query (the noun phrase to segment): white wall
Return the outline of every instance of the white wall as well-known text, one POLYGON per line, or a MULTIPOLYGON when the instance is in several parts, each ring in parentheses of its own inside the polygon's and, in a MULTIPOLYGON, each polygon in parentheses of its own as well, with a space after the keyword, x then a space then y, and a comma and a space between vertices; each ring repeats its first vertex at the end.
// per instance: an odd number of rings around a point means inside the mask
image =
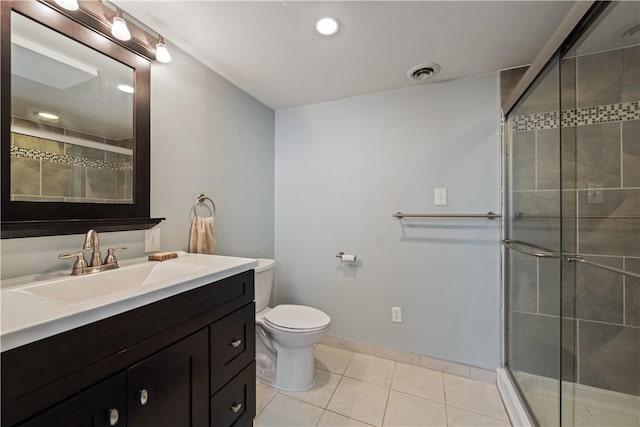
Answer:
MULTIPOLYGON (((254 257, 273 257, 274 193, 274 111, 259 102, 174 46, 170 46, 173 59, 172 64, 153 63, 151 74, 151 217, 166 217, 161 226, 161 250, 186 250, 188 246, 189 212, 198 194, 203 193, 214 199, 217 207, 216 224, 218 254, 254 257)), ((62 262, 57 259, 58 253, 80 250, 84 236, 73 235, 1 240, 1 255, 2 279, 64 268, 71 268, 72 261, 62 262)), ((102 248, 125 245, 130 248, 121 259, 144 255, 144 231, 129 232, 101 233, 102 248)))
POLYGON ((493 73, 437 84, 429 84, 276 112, 276 202, 275 243, 277 303, 303 303, 322 309, 332 317, 330 335, 486 368, 499 366, 499 222, 486 220, 408 220, 404 223, 391 217, 394 212, 479 213, 499 210, 499 125, 498 76, 493 73), (433 206, 433 188, 447 186, 449 203, 445 208, 433 206), (357 268, 341 265, 334 255, 340 251, 358 254, 357 268), (391 306, 402 306, 403 324, 391 323, 391 306))

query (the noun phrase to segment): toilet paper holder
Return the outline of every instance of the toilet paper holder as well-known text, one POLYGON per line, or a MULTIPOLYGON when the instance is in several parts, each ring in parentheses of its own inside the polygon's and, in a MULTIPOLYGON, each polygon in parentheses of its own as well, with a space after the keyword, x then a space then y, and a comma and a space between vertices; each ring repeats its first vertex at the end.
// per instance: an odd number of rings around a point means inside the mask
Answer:
POLYGON ((355 262, 357 257, 357 255, 353 254, 347 254, 342 251, 340 252, 338 252, 335 256, 343 261, 348 262, 355 262))

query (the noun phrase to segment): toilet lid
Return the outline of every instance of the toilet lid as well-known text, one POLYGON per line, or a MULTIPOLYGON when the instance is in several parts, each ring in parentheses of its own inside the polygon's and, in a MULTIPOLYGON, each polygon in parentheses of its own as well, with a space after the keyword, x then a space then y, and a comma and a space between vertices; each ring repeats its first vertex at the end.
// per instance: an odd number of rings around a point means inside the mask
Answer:
POLYGON ((300 330, 307 330, 320 329, 326 327, 331 321, 330 317, 325 313, 317 309, 311 307, 299 305, 278 305, 264 315, 264 320, 275 327, 282 328, 300 330))

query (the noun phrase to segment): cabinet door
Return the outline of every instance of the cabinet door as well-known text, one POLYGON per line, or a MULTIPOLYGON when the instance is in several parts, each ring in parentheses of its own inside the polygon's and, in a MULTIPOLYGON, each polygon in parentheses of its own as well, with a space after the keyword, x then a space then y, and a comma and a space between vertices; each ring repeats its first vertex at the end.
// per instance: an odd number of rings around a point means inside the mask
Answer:
POLYGON ((128 425, 134 427, 205 427, 209 425, 208 402, 208 334, 206 328, 178 342, 133 366, 127 370, 127 413, 128 425))
POLYGON ((124 372, 99 383, 59 404, 27 422, 19 425, 22 427, 51 427, 55 426, 74 427, 91 427, 126 426, 125 377, 124 372))

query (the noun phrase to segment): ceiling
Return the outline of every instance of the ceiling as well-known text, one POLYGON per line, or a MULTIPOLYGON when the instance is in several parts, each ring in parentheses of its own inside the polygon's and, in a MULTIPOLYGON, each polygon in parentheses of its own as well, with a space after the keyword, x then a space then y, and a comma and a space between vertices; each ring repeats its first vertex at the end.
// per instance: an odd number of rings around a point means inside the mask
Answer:
POLYGON ((167 41, 179 47, 259 100, 275 110, 420 84, 407 78, 406 73, 413 65, 437 62, 443 69, 426 83, 431 84, 470 75, 530 64, 574 2, 559 1, 406 1, 133 1, 115 0, 116 4, 138 20, 164 36, 167 41), (335 16, 342 25, 334 37, 322 37, 314 31, 314 22, 322 16, 335 16))

